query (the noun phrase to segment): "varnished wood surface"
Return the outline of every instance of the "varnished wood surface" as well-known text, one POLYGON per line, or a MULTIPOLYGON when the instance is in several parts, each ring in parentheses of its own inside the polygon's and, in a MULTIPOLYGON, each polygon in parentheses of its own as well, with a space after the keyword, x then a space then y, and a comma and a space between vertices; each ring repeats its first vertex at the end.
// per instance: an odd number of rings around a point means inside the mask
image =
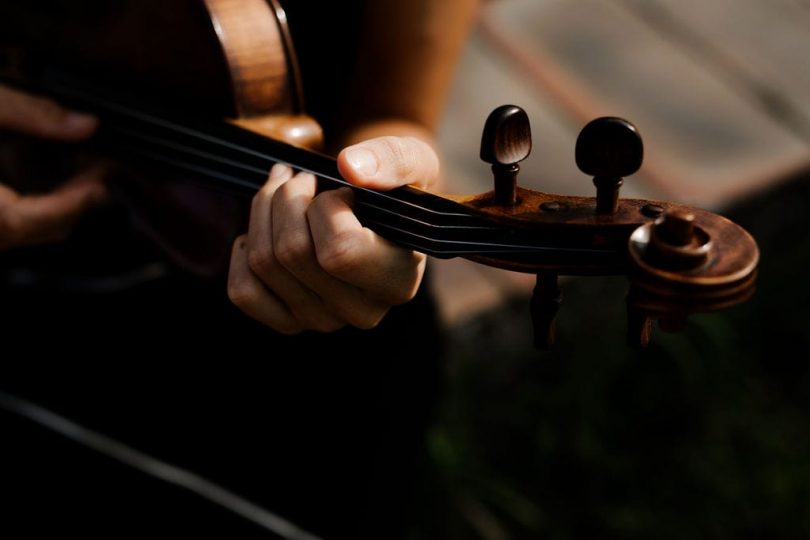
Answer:
POLYGON ((38 51, 38 61, 61 66, 92 79, 100 79, 112 88, 124 88, 132 95, 147 101, 157 100, 194 110, 204 110, 214 114, 234 115, 232 94, 227 76, 225 59, 204 4, 198 0, 172 0, 171 9, 166 9, 166 3, 158 0, 105 2, 101 0, 86 0, 79 3, 60 2, 45 8, 39 5, 8 2, 0 3, 0 19, 3 30, 3 40, 13 45, 23 44, 28 51, 38 51))
POLYGON ((39 51, 36 61, 54 64, 92 80, 98 80, 109 89, 122 88, 130 98, 196 111, 208 117, 241 118, 247 128, 277 136, 303 146, 317 146, 322 136, 316 123, 303 115, 300 79, 288 54, 293 54, 275 11, 266 0, 172 0, 171 9, 158 0, 108 2, 89 0, 71 9, 64 3, 43 13, 37 6, 0 5, 0 28, 6 29, 3 40, 15 45, 24 44, 28 51, 39 51))
POLYGON ((203 0, 210 13, 213 26, 222 45, 228 64, 238 115, 242 118, 284 112, 301 112, 300 101, 301 89, 295 87, 296 80, 288 67, 287 48, 274 13, 266 0, 203 0))
POLYGON ((211 21, 227 61, 229 77, 232 88, 236 113, 233 123, 255 132, 305 148, 320 149, 323 144, 323 132, 316 120, 304 114, 303 90, 294 47, 289 34, 286 16, 281 6, 273 0, 203 0, 211 16, 211 21))

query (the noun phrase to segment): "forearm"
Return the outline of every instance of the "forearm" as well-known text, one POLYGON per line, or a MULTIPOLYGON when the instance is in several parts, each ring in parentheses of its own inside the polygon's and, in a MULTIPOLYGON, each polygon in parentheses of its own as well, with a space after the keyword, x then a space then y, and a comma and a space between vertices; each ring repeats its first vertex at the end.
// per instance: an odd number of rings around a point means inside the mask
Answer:
POLYGON ((380 0, 368 3, 366 30, 363 37, 347 108, 346 139, 359 140, 357 133, 375 131, 382 127, 394 128, 397 134, 428 138, 438 124, 449 87, 452 82, 456 64, 473 22, 477 4, 477 0, 380 0))

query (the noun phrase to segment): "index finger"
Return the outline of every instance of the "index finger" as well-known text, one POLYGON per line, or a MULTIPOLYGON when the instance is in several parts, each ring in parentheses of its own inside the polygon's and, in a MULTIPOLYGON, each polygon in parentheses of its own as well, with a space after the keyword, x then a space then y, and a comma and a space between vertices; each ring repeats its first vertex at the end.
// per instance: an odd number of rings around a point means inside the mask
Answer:
POLYGON ((3 203, 0 207, 0 237, 5 247, 35 244, 63 237, 68 233, 77 217, 90 207, 100 203, 107 193, 103 181, 104 168, 96 167, 83 172, 57 189, 49 193, 38 195, 18 195, 5 187, 3 203))
POLYGON ((97 119, 90 115, 67 109, 50 100, 29 94, 0 85, 0 127, 44 138, 68 141, 76 141, 85 139, 94 133, 98 125, 97 119))

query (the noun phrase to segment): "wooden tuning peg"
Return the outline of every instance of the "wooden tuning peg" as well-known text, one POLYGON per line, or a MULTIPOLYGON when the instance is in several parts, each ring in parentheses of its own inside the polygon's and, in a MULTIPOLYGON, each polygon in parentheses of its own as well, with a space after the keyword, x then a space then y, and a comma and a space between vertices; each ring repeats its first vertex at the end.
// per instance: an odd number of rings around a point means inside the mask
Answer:
POLYGON ((535 286, 530 303, 530 310, 533 326, 535 349, 546 350, 553 346, 556 340, 556 331, 555 318, 563 299, 562 290, 558 283, 558 274, 551 272, 542 272, 537 274, 535 286))
MULTIPOLYGON (((525 159, 530 154, 532 145, 530 125, 528 117, 524 110, 514 105, 503 105, 493 110, 486 120, 482 135, 480 157, 485 162, 491 164, 494 177, 494 199, 496 203, 504 206, 513 207, 518 203, 516 191, 519 162, 525 159)), ((554 272, 539 272, 530 305, 534 331, 534 346, 539 349, 547 349, 555 342, 555 329, 554 320, 562 300, 562 292, 558 284, 558 275, 554 272)))
POLYGON ((614 117, 603 117, 591 121, 583 128, 576 142, 575 157, 578 168, 584 173, 594 177, 593 182, 597 189, 597 198, 596 212, 600 214, 611 214, 617 211, 619 190, 623 182, 623 177, 633 174, 640 168, 643 158, 643 143, 635 127, 629 122, 623 119, 614 117))
POLYGON ((530 155, 532 145, 530 125, 528 117, 524 110, 517 106, 511 105, 503 105, 492 111, 486 120, 482 135, 480 157, 483 161, 492 165, 494 180, 495 201, 499 204, 506 206, 513 206, 517 203, 516 190, 516 182, 519 169, 518 163, 530 155))

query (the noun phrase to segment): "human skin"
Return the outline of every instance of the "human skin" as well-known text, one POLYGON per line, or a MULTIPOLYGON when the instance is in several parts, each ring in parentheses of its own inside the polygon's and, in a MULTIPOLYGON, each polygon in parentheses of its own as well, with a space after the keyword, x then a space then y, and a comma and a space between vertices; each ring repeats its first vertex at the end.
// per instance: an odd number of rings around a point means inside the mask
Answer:
MULTIPOLYGON (((378 324, 390 307, 409 301, 416 293, 423 276, 426 259, 425 255, 397 247, 361 225, 352 211, 352 194, 349 187, 317 194, 315 180, 310 174, 295 174, 285 166, 276 166, 253 202, 249 230, 233 244, 228 290, 230 298, 243 312, 284 334, 294 334, 304 330, 332 331, 347 325, 368 329, 378 324)), ((382 190, 408 184, 427 189, 439 180, 439 160, 432 145, 432 133, 437 125, 456 61, 473 21, 477 1, 471 0, 370 1, 350 96, 344 115, 348 120, 337 159, 340 172, 351 184, 382 190)))
MULTIPOLYGON (((0 251, 61 240, 70 233, 73 223, 85 210, 103 201, 107 193, 102 180, 104 171, 102 165, 95 165, 81 171, 49 193, 30 195, 23 195, 3 184, 0 177, 0 251)), ((98 122, 94 117, 65 109, 54 102, 40 97, 34 96, 0 85, 0 129, 18 132, 40 138, 68 142, 78 142, 88 138, 95 132, 98 122)))

